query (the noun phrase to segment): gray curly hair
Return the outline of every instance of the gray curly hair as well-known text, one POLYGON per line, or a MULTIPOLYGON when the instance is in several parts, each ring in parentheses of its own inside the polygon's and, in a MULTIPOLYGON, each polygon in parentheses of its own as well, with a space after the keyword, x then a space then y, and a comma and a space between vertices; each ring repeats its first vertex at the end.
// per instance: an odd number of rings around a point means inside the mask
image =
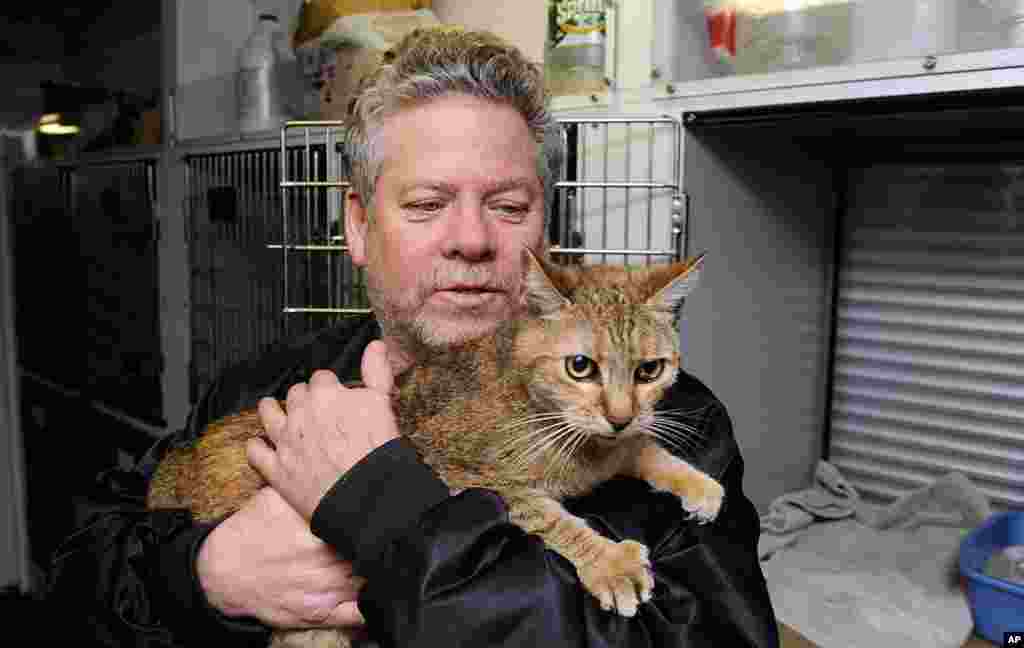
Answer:
POLYGON ((466 30, 452 25, 416 29, 383 54, 381 64, 361 81, 359 89, 349 104, 344 139, 344 147, 353 189, 361 195, 364 205, 370 207, 383 162, 377 143, 379 131, 385 119, 412 105, 452 94, 464 94, 511 105, 523 116, 538 146, 537 169, 544 189, 545 223, 554 197, 554 186, 559 176, 564 155, 561 134, 549 111, 540 67, 525 58, 519 50, 490 32, 466 30))

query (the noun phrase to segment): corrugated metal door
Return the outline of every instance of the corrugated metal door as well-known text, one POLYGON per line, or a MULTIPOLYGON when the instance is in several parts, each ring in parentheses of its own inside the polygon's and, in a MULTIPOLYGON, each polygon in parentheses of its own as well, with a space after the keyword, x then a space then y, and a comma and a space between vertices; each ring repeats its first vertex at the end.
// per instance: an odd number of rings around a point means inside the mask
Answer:
POLYGON ((986 492, 995 508, 1024 508, 1024 164, 979 163, 939 165, 880 165, 852 172, 840 256, 829 452, 829 458, 865 495, 888 499, 916 489, 951 471, 960 471, 986 492))

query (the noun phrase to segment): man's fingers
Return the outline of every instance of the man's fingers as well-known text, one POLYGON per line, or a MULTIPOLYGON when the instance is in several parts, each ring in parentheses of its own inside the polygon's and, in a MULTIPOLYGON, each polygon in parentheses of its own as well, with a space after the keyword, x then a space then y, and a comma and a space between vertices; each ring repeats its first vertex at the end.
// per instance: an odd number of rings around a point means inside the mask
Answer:
POLYGON ((310 384, 300 382, 293 385, 288 389, 285 400, 288 412, 294 412, 300 409, 302 405, 309 397, 310 384))
POLYGON ((347 601, 335 607, 323 625, 331 627, 360 627, 365 625, 365 619, 359 611, 357 601, 347 601))
POLYGON ((324 369, 319 369, 314 372, 310 378, 309 383, 310 387, 337 387, 340 383, 335 373, 332 371, 324 369))
POLYGON ((267 445, 265 441, 259 438, 248 439, 246 446, 246 457, 251 466, 265 478, 268 483, 274 484, 274 478, 277 465, 277 454, 267 445))
POLYGON ((392 367, 388 359, 386 344, 376 339, 368 345, 362 357, 361 370, 364 384, 368 387, 386 395, 390 395, 394 382, 392 367))
POLYGON ((257 408, 261 423, 270 438, 275 439, 278 432, 285 428, 287 421, 287 416, 276 399, 270 398, 261 398, 258 404, 257 408))

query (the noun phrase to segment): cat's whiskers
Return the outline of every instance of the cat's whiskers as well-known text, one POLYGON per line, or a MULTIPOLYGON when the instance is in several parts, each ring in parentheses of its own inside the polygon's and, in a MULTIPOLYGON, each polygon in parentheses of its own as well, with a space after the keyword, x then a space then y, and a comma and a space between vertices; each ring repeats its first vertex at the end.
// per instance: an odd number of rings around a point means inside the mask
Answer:
POLYGON ((655 420, 682 430, 693 437, 706 438, 706 432, 699 429, 689 423, 672 416, 661 416, 659 411, 655 416, 655 420))
POLYGON ((525 471, 532 465, 539 464, 544 466, 544 475, 550 474, 552 464, 559 455, 561 446, 563 446, 571 440, 576 431, 572 427, 566 426, 550 437, 541 445, 536 448, 531 452, 518 457, 518 463, 514 464, 518 470, 525 471))
MULTIPOLYGON (((520 455, 519 459, 523 461, 523 465, 528 465, 547 452, 554 448, 554 453, 545 460, 545 478, 550 477, 553 472, 563 475, 569 467, 574 454, 578 448, 587 438, 586 430, 571 418, 568 413, 560 412, 559 417, 563 419, 563 427, 553 432, 547 432, 546 436, 539 441, 535 442, 520 455)), ((541 431, 548 431, 553 426, 548 426, 541 431)))
POLYGON ((534 444, 538 446, 529 456, 529 464, 541 456, 555 448, 553 455, 549 456, 545 462, 546 466, 545 471, 545 475, 549 472, 551 467, 557 460, 564 446, 568 444, 577 432, 576 428, 567 422, 557 433, 552 434, 540 444, 534 444))
POLYGON ((561 437, 570 426, 565 420, 560 422, 546 426, 538 430, 533 434, 525 438, 517 445, 523 445, 523 455, 529 455, 536 454, 541 451, 544 446, 548 445, 555 440, 561 437), (527 441, 531 441, 530 445, 526 445, 527 441))
POLYGON ((710 407, 705 405, 700 407, 688 408, 673 408, 656 410, 655 414, 670 414, 695 415, 703 413, 710 407))
POLYGON ((555 419, 564 418, 563 412, 542 412, 519 417, 504 424, 499 429, 503 431, 513 429, 541 421, 555 419))
POLYGON ((694 447, 687 445, 685 445, 670 435, 654 430, 648 430, 646 433, 650 436, 674 448, 683 453, 688 455, 693 453, 694 447))
POLYGON ((704 434, 694 426, 669 416, 662 416, 661 412, 657 412, 651 417, 651 421, 655 423, 660 423, 682 431, 695 436, 703 436, 704 434))
POLYGON ((571 435, 559 448, 557 453, 553 456, 544 474, 549 477, 552 473, 556 473, 556 481, 562 481, 572 465, 573 460, 579 447, 589 439, 590 435, 587 430, 587 424, 590 423, 590 417, 572 415, 567 417, 568 422, 574 427, 576 434, 571 435))
POLYGON ((550 446, 572 431, 572 426, 563 419, 531 432, 523 437, 507 440, 499 450, 499 457, 504 455, 511 465, 517 468, 525 468, 544 452, 550 446), (518 446, 524 446, 529 441, 533 441, 517 453, 518 446))
POLYGON ((562 446, 560 456, 556 455, 559 460, 558 463, 557 479, 562 482, 571 465, 575 454, 579 447, 589 436, 584 429, 576 428, 576 434, 562 446))
POLYGON ((499 449, 508 449, 518 445, 521 445, 532 439, 545 434, 553 427, 564 421, 564 417, 562 413, 546 413, 542 414, 529 416, 507 424, 501 427, 499 431, 502 435, 512 432, 519 428, 535 424, 541 422, 555 420, 556 422, 543 427, 534 429, 524 433, 516 433, 510 436, 501 443, 499 449))
POLYGON ((556 483, 560 480, 562 475, 571 455, 571 450, 568 449, 584 434, 577 426, 571 426, 566 429, 566 433, 559 438, 557 446, 546 459, 544 467, 544 479, 552 483, 556 483))
POLYGON ((539 416, 526 417, 522 420, 513 422, 500 428, 499 435, 508 437, 498 444, 496 452, 498 456, 509 455, 516 452, 518 448, 537 441, 539 436, 541 443, 550 430, 564 423, 563 418, 560 414, 547 414, 539 416), (522 432, 521 428, 533 425, 539 422, 555 420, 555 422, 542 427, 522 432))
POLYGON ((655 411, 654 416, 655 420, 680 426, 686 431, 694 436, 704 437, 706 433, 682 421, 687 420, 694 420, 697 418, 694 414, 703 412, 707 409, 703 407, 695 409, 680 409, 682 408, 655 411))
POLYGON ((703 436, 691 426, 678 422, 656 416, 645 428, 645 432, 674 446, 685 452, 693 452, 701 446, 697 440, 703 436))

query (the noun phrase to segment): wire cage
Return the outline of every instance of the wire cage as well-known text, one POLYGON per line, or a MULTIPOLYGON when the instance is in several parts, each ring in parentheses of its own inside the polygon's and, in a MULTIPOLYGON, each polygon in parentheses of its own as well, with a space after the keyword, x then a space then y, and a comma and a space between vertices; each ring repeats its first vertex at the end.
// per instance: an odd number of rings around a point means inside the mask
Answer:
POLYGON ((647 264, 681 259, 685 253, 685 195, 681 189, 681 124, 671 116, 639 117, 617 117, 569 118, 559 120, 566 155, 560 180, 556 183, 557 193, 549 230, 554 258, 565 262, 647 264))
MULTIPOLYGON (((684 197, 680 189, 680 123, 670 116, 577 118, 558 120, 566 154, 549 223, 549 233, 554 259, 563 262, 607 263, 618 259, 627 264, 680 259, 684 252, 684 197)), ((281 207, 282 239, 267 244, 270 249, 281 250, 283 291, 287 299, 283 313, 343 315, 368 312, 364 276, 347 261, 343 227, 343 196, 350 183, 341 176, 344 163, 339 154, 326 157, 333 169, 309 163, 291 166, 280 182, 283 197, 281 207), (304 281, 295 284, 296 267, 305 267, 304 281), (317 295, 324 301, 310 301, 317 295)), ((336 150, 342 122, 290 122, 282 129, 281 151, 287 151, 290 131, 298 131, 307 155, 319 153, 311 141, 325 140, 328 151, 336 150)))
POLYGON ((281 179, 300 178, 309 183, 324 182, 327 177, 338 179, 336 167, 340 160, 330 136, 277 147, 198 154, 186 156, 186 239, 189 247, 191 336, 190 396, 193 403, 223 368, 326 325, 342 315, 313 309, 291 310, 292 304, 349 305, 366 308, 361 275, 345 255, 329 253, 332 243, 340 234, 341 194, 320 186, 285 192, 281 179))
POLYGON ((267 243, 267 248, 280 252, 282 290, 285 297, 283 314, 311 317, 323 323, 326 319, 369 312, 363 270, 352 265, 344 237, 344 195, 350 184, 343 171, 346 167, 340 145, 343 123, 338 121, 288 122, 281 132, 281 150, 286 151, 291 134, 298 133, 305 162, 286 168, 280 183, 282 196, 279 237, 267 243), (322 149, 312 142, 323 142, 322 149))
MULTIPOLYGON (((191 381, 193 402, 223 368, 284 341, 334 323, 339 318, 369 312, 363 270, 350 263, 343 228, 344 193, 349 185, 339 144, 343 125, 336 121, 298 121, 285 123, 278 147, 190 155, 186 157, 186 217, 191 271, 192 354, 191 381)), ((645 264, 682 258, 685 246, 685 196, 681 190, 681 124, 671 116, 567 118, 558 120, 566 154, 550 216, 548 230, 554 260, 565 263, 608 263, 645 264)))

